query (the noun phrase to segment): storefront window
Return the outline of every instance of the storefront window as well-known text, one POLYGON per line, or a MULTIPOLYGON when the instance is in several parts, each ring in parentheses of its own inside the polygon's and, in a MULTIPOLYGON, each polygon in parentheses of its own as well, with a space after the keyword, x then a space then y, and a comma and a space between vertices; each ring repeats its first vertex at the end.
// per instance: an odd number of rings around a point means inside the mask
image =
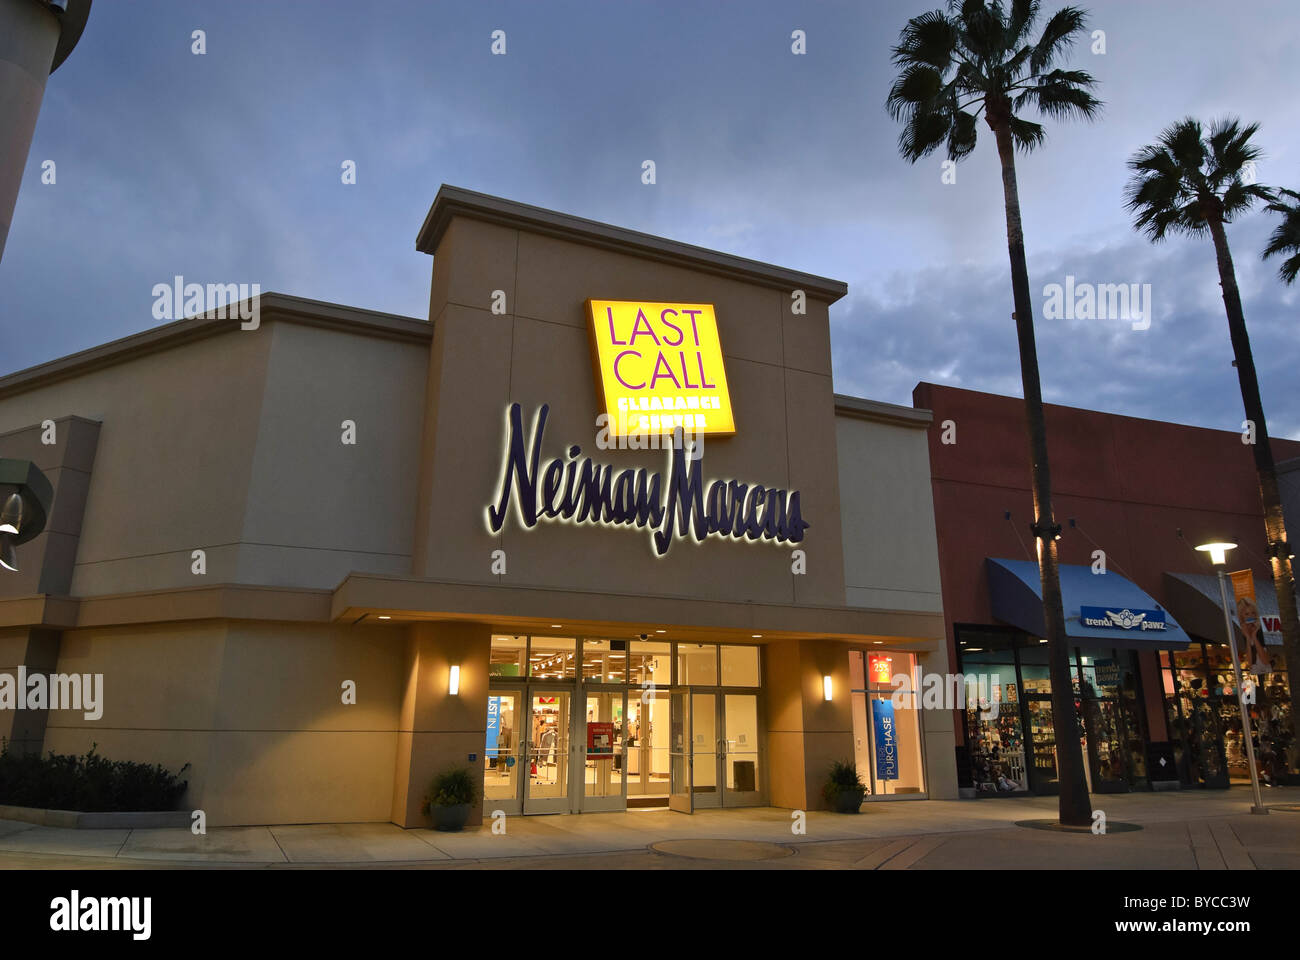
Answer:
POLYGON ((1249 768, 1243 736, 1243 726, 1230 649, 1227 644, 1208 644, 1206 650, 1206 662, 1208 699, 1217 713, 1218 726, 1222 733, 1224 758, 1229 782, 1247 783, 1250 779, 1249 768))
POLYGON ((485 740, 484 796, 489 800, 512 799, 518 795, 518 780, 521 768, 519 735, 521 724, 521 710, 520 695, 515 692, 500 692, 489 695, 485 740))
POLYGON ((659 687, 667 687, 671 681, 671 646, 669 642, 643 641, 631 641, 628 660, 628 674, 629 682, 639 687, 649 684, 659 687))
POLYGON ((514 636, 494 635, 491 640, 489 671, 490 677, 518 677, 523 675, 526 655, 527 638, 523 636, 514 636))
POLYGON ((1099 791, 1127 790, 1146 780, 1145 745, 1137 699, 1137 676, 1132 652, 1101 648, 1085 648, 1079 651, 1077 669, 1081 716, 1084 729, 1090 788, 1099 791))
POLYGON ((576 642, 574 638, 531 637, 529 657, 529 676, 540 679, 571 680, 576 679, 576 642))
POLYGON ((582 646, 583 652, 582 667, 583 681, 587 683, 625 683, 627 678, 627 640, 609 640, 585 639, 582 646))
POLYGON ((1208 683, 1205 651, 1202 643, 1194 643, 1186 649, 1162 655, 1162 664, 1167 668, 1174 693, 1166 705, 1171 732, 1175 742, 1175 753, 1181 780, 1190 784, 1200 783, 1212 787, 1227 787, 1228 777, 1222 735, 1222 721, 1208 683))
POLYGON ((898 674, 914 675, 915 660, 913 654, 897 652, 864 654, 857 650, 849 652, 849 660, 856 766, 871 795, 881 796, 922 793, 924 788, 920 733, 921 702, 916 698, 904 698, 899 706, 894 703, 892 677, 898 674))
POLYGON ((721 649, 721 664, 722 686, 758 687, 760 683, 760 661, 759 648, 755 646, 735 646, 723 645, 721 649))
POLYGON ((693 644, 679 643, 677 656, 678 672, 677 683, 682 685, 713 686, 718 685, 718 647, 713 644, 693 644))
POLYGON ((1279 786, 1291 770, 1289 763, 1293 740, 1291 725, 1291 708, 1284 652, 1281 647, 1266 647, 1267 663, 1261 665, 1268 668, 1268 672, 1254 675, 1256 686, 1256 705, 1251 714, 1256 730, 1256 741, 1259 745, 1258 764, 1261 780, 1279 786))
POLYGON ((1029 785, 1021 712, 1021 691, 1009 638, 1004 635, 972 636, 962 633, 967 641, 962 650, 962 672, 967 679, 968 692, 964 716, 967 744, 971 756, 973 781, 977 791, 985 793, 1004 793, 1026 791, 1029 785), (981 690, 990 703, 980 705, 981 690))

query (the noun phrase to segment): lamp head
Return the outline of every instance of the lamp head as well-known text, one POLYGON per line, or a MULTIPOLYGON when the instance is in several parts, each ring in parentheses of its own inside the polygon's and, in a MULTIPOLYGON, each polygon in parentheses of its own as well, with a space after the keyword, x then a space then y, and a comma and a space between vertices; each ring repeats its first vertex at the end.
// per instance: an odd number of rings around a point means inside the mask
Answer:
POLYGON ((1195 549, 1202 552, 1209 552, 1212 563, 1216 565, 1223 565, 1226 561, 1226 552, 1237 547, 1237 543, 1222 541, 1216 541, 1198 545, 1195 549))
POLYGON ((52 486, 43 473, 31 461, 0 458, 0 567, 11 572, 17 569, 15 546, 33 539, 44 530, 53 497, 52 486))

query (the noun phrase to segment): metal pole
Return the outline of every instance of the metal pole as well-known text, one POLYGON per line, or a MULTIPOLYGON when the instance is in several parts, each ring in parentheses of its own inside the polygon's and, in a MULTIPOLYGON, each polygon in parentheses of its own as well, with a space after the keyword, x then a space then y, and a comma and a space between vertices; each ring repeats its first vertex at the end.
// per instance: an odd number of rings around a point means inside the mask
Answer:
POLYGON ((1252 814, 1268 814, 1268 809, 1263 805, 1253 744, 1249 711, 1245 700, 1237 647, 1227 597, 1227 578, 1220 568, 1218 575, 1222 604, 1242 722, 1243 737, 1246 749, 1254 799, 1254 804, 1251 809, 1252 814))

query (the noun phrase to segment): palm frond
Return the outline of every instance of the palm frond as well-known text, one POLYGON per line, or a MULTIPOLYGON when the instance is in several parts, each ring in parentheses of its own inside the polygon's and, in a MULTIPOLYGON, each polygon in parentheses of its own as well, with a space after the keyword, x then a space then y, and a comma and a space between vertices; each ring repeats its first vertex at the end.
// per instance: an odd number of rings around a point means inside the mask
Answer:
POLYGON ((1039 0, 1013 0, 1007 20, 1006 39, 1006 45, 1008 49, 1012 49, 1024 43, 1039 14, 1039 0))
POLYGON ((1044 127, 1040 124, 1012 115, 1009 120, 1009 125, 1013 140, 1017 148, 1024 152, 1030 152, 1044 141, 1046 136, 1044 127))
POLYGON ((951 21, 940 11, 935 10, 911 18, 901 33, 899 41, 892 50, 892 60, 895 65, 904 67, 922 65, 945 71, 950 67, 958 40, 958 34, 951 21))
POLYGON ((1027 104, 1035 107, 1045 116, 1061 119, 1077 116, 1087 119, 1093 118, 1100 110, 1102 103, 1090 93, 1090 89, 1097 82, 1091 75, 1083 71, 1054 70, 1040 77, 1017 96, 1015 103, 1017 110, 1027 104))
POLYGON ((1163 129, 1155 142, 1140 149, 1131 156, 1127 165, 1133 172, 1125 190, 1125 203, 1134 216, 1133 227, 1157 242, 1171 232, 1197 234, 1207 229, 1212 222, 1228 223, 1259 201, 1267 204, 1276 198, 1274 192, 1262 185, 1246 181, 1245 168, 1261 154, 1251 140, 1258 129, 1258 124, 1241 125, 1234 117, 1214 122, 1208 133, 1199 121, 1189 116, 1163 129))
POLYGON ((1300 273, 1300 192, 1284 188, 1274 191, 1273 199, 1267 204, 1267 210, 1282 214, 1282 220, 1273 231, 1263 252, 1263 260, 1273 256, 1290 254, 1280 263, 1279 274, 1285 283, 1292 284, 1300 273))
POLYGON ((1045 71, 1058 61, 1073 44, 1078 34, 1086 28, 1086 14, 1079 7, 1067 6, 1056 12, 1047 22, 1031 58, 1031 69, 1036 74, 1045 71))
POLYGON ((969 154, 975 147, 981 112, 995 129, 1010 129, 1016 148, 1029 151, 1044 141, 1044 125, 1016 114, 1032 106, 1042 118, 1093 118, 1103 105, 1091 92, 1097 81, 1084 70, 1046 69, 1068 49, 1085 22, 1081 10, 1068 6, 1054 14, 1036 42, 1030 38, 1039 15, 1039 0, 949 0, 947 11, 931 11, 908 19, 892 52, 892 61, 899 71, 885 102, 891 118, 904 124, 898 142, 900 154, 913 162, 946 144, 948 156, 955 161, 969 154))

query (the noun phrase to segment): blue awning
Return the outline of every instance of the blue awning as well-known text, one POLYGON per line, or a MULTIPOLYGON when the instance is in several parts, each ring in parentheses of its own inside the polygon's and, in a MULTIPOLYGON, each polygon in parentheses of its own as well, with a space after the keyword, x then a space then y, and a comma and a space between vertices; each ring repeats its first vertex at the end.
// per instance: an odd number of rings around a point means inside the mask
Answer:
MULTIPOLYGON (((1079 640, 1095 641, 1118 648, 1158 650, 1186 648, 1191 641, 1186 632, 1151 596, 1131 581, 1117 573, 1094 574, 1089 566, 1063 564, 1059 567, 1067 636, 1079 640)), ((1045 637, 1045 624, 1041 598, 1041 582, 1037 563, 1030 561, 986 558, 992 611, 995 618, 1037 637, 1045 637)))
MULTIPOLYGON (((1165 572, 1165 594, 1189 634, 1215 642, 1223 642, 1225 627, 1218 580, 1215 574, 1165 572)), ((1254 581, 1257 609, 1264 630, 1262 635, 1266 645, 1280 646, 1283 642, 1280 630, 1280 617, 1276 591, 1273 582, 1255 577, 1254 581)), ((1227 589, 1232 623, 1239 642, 1245 642, 1239 624, 1231 583, 1227 589)))

